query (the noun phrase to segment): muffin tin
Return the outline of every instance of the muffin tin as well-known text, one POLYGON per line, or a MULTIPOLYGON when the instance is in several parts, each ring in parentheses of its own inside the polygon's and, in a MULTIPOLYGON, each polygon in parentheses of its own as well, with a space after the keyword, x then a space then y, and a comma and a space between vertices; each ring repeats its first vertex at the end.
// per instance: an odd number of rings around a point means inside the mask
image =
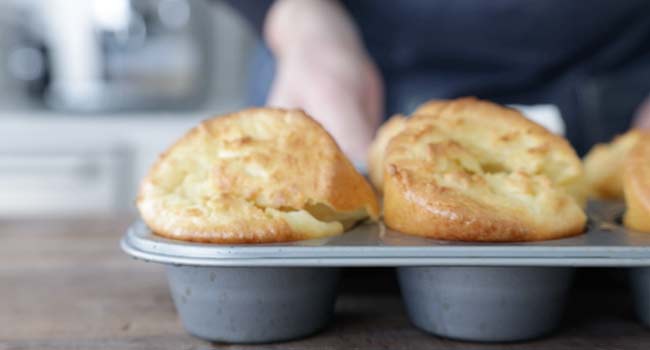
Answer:
POLYGON ((335 301, 339 268, 355 266, 396 266, 406 310, 414 325, 435 335, 463 340, 489 342, 517 341, 539 337, 552 331, 559 324, 575 268, 585 266, 623 266, 630 267, 640 320, 650 327, 650 235, 625 229, 619 224, 623 206, 617 203, 590 202, 588 232, 583 235, 559 240, 519 243, 481 243, 441 241, 406 235, 388 229, 380 223, 365 223, 342 235, 330 238, 286 243, 247 245, 215 245, 171 240, 156 236, 141 222, 134 223, 121 241, 122 249, 138 259, 165 264, 172 296, 181 319, 188 332, 207 340, 240 343, 255 343, 287 340, 312 334, 327 325, 332 315, 335 301))

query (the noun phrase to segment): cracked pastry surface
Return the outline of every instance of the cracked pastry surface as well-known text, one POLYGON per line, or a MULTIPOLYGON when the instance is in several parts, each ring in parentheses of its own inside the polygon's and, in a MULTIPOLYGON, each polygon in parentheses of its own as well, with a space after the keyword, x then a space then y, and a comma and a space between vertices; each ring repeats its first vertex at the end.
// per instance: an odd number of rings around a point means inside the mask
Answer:
MULTIPOLYGON (((406 127, 407 116, 398 114, 393 116, 380 126, 370 146, 368 154, 368 171, 371 182, 380 194, 383 190, 383 179, 384 161, 386 148, 391 139, 402 131, 406 127)), ((447 100, 431 100, 418 107, 413 114, 434 114, 441 110, 447 104, 447 100)))
POLYGON ((368 217, 378 219, 378 203, 370 185, 355 169, 329 134, 316 122, 300 110, 287 110, 267 108, 256 108, 206 120, 190 131, 160 157, 141 184, 137 202, 142 218, 156 234, 170 238, 192 241, 218 243, 249 243, 280 242, 325 237, 340 234, 356 222, 368 217))
POLYGON ((524 117, 517 111, 472 98, 426 103, 406 122, 404 128, 388 142, 383 165, 384 219, 389 227, 404 233, 448 240, 481 241, 529 241, 559 238, 583 233, 586 217, 582 209, 583 197, 579 185, 583 179, 582 165, 574 150, 564 138, 555 135, 524 117))
POLYGON ((638 130, 630 130, 624 134, 616 136, 610 143, 600 143, 592 147, 584 159, 584 163, 587 181, 591 197, 610 200, 623 199, 624 195, 623 186, 623 171, 626 159, 628 155, 641 138, 650 138, 650 132, 638 130))
POLYGON ((368 154, 368 174, 372 184, 381 193, 383 189, 383 169, 385 153, 386 148, 391 139, 402 131, 405 127, 407 118, 402 115, 394 115, 383 124, 382 124, 378 130, 375 137, 370 146, 368 154))
POLYGON ((625 200, 626 210, 623 217, 623 224, 627 227, 639 231, 650 232, 650 131, 638 129, 632 129, 621 135, 616 136, 611 142, 598 144, 593 147, 586 156, 584 161, 588 182, 591 197, 609 200, 625 200))
POLYGON ((626 211, 623 218, 623 222, 625 226, 635 230, 646 232, 650 232, 650 134, 647 134, 638 140, 636 144, 630 151, 625 160, 623 175, 623 184, 624 196, 626 204, 626 211))

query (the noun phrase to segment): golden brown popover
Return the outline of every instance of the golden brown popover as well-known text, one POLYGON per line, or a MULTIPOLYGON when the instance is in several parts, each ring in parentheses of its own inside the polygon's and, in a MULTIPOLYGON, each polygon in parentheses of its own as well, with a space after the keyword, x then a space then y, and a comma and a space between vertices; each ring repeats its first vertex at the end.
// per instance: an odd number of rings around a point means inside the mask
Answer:
POLYGON ((370 180, 377 190, 381 193, 383 189, 383 170, 385 150, 390 140, 404 129, 407 120, 405 116, 401 115, 395 115, 385 122, 378 130, 375 137, 370 146, 368 156, 368 172, 370 180))
MULTIPOLYGON (((368 158, 368 171, 370 179, 375 188, 381 193, 383 190, 383 162, 385 154, 385 150, 390 140, 405 128, 407 118, 403 115, 399 114, 391 117, 379 128, 373 141, 369 149, 368 158)), ((431 100, 419 106, 413 114, 435 114, 445 106, 448 101, 444 100, 431 100)))
POLYGON ((650 132, 634 129, 616 137, 609 143, 603 143, 595 145, 584 158, 584 163, 588 187, 590 192, 591 197, 603 199, 623 199, 624 195, 623 186, 623 171, 626 159, 628 155, 641 138, 650 138, 650 132))
POLYGON ((463 98, 455 100, 434 102, 423 105, 404 124, 403 129, 388 142, 383 163, 384 219, 387 226, 403 233, 447 240, 480 241, 529 241, 559 238, 582 233, 586 222, 580 191, 576 190, 583 177, 582 165, 574 150, 564 138, 553 134, 526 118, 515 110, 472 98, 463 98))
POLYGON ((650 134, 646 133, 644 137, 640 138, 627 157, 624 165, 623 186, 626 205, 626 211, 624 217, 624 225, 632 229, 645 232, 650 232, 650 134))
POLYGON ((190 131, 160 157, 142 183, 137 202, 143 220, 157 235, 182 240, 218 243, 249 243, 280 242, 325 237, 340 234, 356 222, 369 217, 377 219, 379 214, 377 199, 368 182, 357 172, 330 135, 315 121, 300 110, 289 110, 266 108, 254 108, 206 120, 190 131))

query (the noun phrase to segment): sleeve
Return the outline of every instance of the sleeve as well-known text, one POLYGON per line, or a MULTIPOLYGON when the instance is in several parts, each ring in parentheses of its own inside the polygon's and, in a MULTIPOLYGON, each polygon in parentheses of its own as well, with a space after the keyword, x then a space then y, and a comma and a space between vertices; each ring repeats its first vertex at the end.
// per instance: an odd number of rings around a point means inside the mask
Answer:
POLYGON ((258 35, 261 35, 266 15, 274 0, 220 0, 240 13, 253 28, 258 35))

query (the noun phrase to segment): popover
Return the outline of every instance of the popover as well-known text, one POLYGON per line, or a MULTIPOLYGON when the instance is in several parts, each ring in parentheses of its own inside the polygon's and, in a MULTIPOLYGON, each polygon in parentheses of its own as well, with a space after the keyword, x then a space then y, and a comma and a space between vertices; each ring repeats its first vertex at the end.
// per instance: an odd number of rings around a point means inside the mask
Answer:
POLYGON ((175 144, 160 156, 142 183, 137 202, 143 220, 156 234, 170 238, 191 241, 217 243, 255 243, 291 241, 324 237, 341 234, 353 224, 368 217, 376 220, 380 214, 377 199, 370 185, 354 167, 324 128, 302 111, 267 108, 253 108, 207 120, 191 130, 175 144))
POLYGON ((578 185, 583 179, 583 169, 580 159, 567 141, 526 118, 515 110, 473 98, 462 98, 455 100, 430 102, 419 108, 404 124, 402 130, 390 139, 385 150, 383 166, 384 216, 386 226, 403 233, 447 240, 478 241, 530 241, 560 238, 583 233, 587 217, 582 208, 583 197, 578 185))

